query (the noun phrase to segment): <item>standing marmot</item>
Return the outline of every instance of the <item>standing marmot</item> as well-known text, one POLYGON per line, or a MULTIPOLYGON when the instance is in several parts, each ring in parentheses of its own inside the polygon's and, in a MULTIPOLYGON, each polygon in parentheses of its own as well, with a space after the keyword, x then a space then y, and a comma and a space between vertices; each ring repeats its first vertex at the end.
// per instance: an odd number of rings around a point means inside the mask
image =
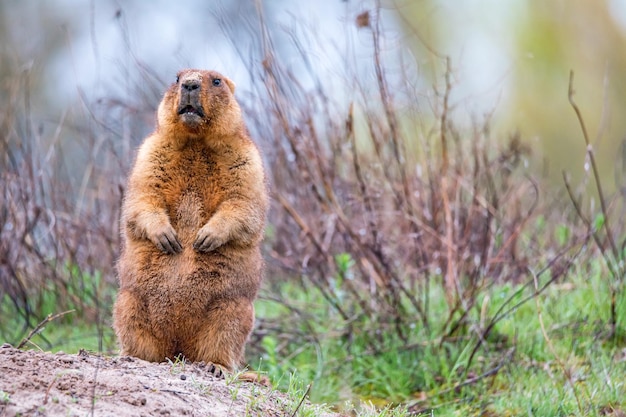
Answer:
POLYGON ((120 288, 114 311, 114 327, 121 346, 121 354, 159 362, 181 354, 190 361, 206 361, 231 371, 242 363, 245 343, 255 323, 253 303, 260 284, 263 264, 259 246, 263 234, 268 201, 261 157, 255 145, 249 137, 234 95, 234 83, 215 71, 183 70, 165 94, 158 108, 156 131, 145 139, 138 152, 134 167, 130 175, 122 210, 121 224, 123 245, 118 265, 120 288))

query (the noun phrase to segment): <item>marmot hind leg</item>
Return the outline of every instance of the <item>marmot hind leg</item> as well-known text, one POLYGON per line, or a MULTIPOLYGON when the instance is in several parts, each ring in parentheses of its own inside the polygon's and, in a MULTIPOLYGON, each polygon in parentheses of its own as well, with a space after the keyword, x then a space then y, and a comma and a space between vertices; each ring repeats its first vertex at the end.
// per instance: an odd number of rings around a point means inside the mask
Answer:
POLYGON ((221 301, 220 305, 211 310, 206 318, 206 323, 199 330, 197 337, 196 356, 193 360, 202 361, 218 365, 229 371, 233 371, 243 364, 244 358, 244 346, 253 327, 254 321, 254 308, 252 302, 247 299, 221 301))
POLYGON ((121 289, 114 307, 113 319, 114 317, 114 328, 121 347, 120 355, 125 356, 133 356, 147 361, 158 362, 164 362, 168 353, 164 342, 157 339, 150 330, 150 326, 143 307, 135 295, 130 291, 126 289, 121 289))

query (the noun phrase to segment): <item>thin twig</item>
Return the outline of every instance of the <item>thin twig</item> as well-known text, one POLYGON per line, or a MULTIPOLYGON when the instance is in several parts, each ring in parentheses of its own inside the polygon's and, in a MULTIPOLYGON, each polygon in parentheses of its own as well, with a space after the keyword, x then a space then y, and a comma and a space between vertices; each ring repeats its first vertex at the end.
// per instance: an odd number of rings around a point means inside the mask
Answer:
MULTIPOLYGON (((583 135, 586 145, 586 149, 592 169, 593 175, 597 190, 600 202, 602 214, 604 218, 603 224, 613 257, 613 260, 605 255, 604 248, 594 230, 593 234, 597 245, 600 249, 606 262, 611 270, 613 277, 620 282, 623 278, 625 270, 622 262, 617 263, 621 258, 620 251, 615 242, 613 233, 610 224, 609 212, 606 202, 594 153, 581 112, 573 98, 574 93, 573 82, 574 72, 570 71, 568 94, 569 101, 577 116, 583 135)), ((611 298, 610 307, 610 315, 611 335, 615 336, 617 324, 616 303, 616 296, 617 290, 614 285, 610 285, 611 298)))
POLYGON ((52 321, 69 313, 75 312, 75 310, 73 309, 67 311, 55 314, 54 315, 50 314, 43 320, 30 332, 28 336, 21 341, 17 347, 17 349, 20 349, 28 343, 32 337, 36 334, 48 323, 52 321))
POLYGON ((57 380, 59 378, 59 374, 56 374, 55 376, 48 386, 46 390, 43 402, 44 405, 46 405, 48 400, 49 394, 54 384, 57 380))
POLYGON ((308 384, 308 385, 306 390, 299 402, 297 406, 291 415, 291 417, 295 417, 299 409, 303 403, 305 399, 309 393, 312 385, 312 383, 308 384))
POLYGON ((446 250, 447 270, 445 276, 445 294, 449 306, 453 305, 456 299, 462 299, 461 291, 457 277, 456 253, 453 234, 454 228, 449 198, 449 194, 448 179, 450 175, 449 168, 449 159, 447 137, 446 133, 449 107, 449 98, 451 91, 451 84, 450 79, 451 73, 450 62, 450 58, 446 56, 445 90, 443 98, 443 108, 440 120, 440 134, 442 158, 441 173, 441 194, 443 203, 445 231, 446 250))
POLYGON ((619 251, 615 243, 612 231, 609 222, 609 215, 606 203, 606 199, 604 194, 596 161, 593 150, 581 112, 573 98, 574 94, 573 82, 574 72, 570 71, 568 98, 570 103, 576 114, 582 131, 586 146, 586 151, 589 157, 593 172, 593 175, 599 196, 602 213, 604 217, 604 226, 614 258, 619 259, 619 251))
POLYGON ((583 222, 587 228, 588 234, 592 237, 604 260, 608 269, 613 276, 617 276, 619 274, 614 265, 607 256, 605 245, 602 244, 601 237, 598 230, 593 226, 591 220, 585 216, 579 202, 576 199, 567 175, 563 172, 562 174, 567 193, 573 205, 577 215, 583 222))
POLYGON ((101 355, 98 355, 98 357, 95 368, 91 393, 91 405, 90 416, 93 417, 95 416, 96 391, 98 374, 100 369, 102 359, 101 355))

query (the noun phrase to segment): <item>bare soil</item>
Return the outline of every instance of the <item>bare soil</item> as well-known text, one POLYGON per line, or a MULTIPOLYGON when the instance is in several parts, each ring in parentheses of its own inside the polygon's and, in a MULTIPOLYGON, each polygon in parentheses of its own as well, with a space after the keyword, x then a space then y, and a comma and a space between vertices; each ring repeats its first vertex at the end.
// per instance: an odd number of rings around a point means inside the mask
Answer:
MULTIPOLYGON (((257 384, 236 380, 215 378, 204 363, 152 363, 129 357, 107 357, 82 351, 77 354, 51 353, 18 350, 7 344, 0 346, 0 416, 96 416, 100 417, 149 416, 291 416, 300 402, 290 398, 285 394, 257 384)), ((335 414, 320 411, 320 415, 331 417, 335 414)))

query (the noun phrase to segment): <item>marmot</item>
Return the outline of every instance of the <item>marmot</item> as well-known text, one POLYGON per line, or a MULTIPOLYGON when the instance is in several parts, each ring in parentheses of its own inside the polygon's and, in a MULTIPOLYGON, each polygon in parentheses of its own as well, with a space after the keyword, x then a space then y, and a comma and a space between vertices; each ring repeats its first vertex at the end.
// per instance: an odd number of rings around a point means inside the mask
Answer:
POLYGON ((260 248, 268 205, 268 199, 262 159, 244 124, 240 108, 234 97, 235 84, 217 72, 187 69, 179 72, 176 81, 166 92, 158 108, 156 131, 146 138, 138 151, 123 201, 121 220, 122 247, 118 267, 120 287, 114 309, 114 326, 121 348, 121 353, 157 363, 183 355, 187 360, 211 363, 231 372, 243 363, 244 346, 255 322, 253 303, 260 285, 263 263, 260 248))

